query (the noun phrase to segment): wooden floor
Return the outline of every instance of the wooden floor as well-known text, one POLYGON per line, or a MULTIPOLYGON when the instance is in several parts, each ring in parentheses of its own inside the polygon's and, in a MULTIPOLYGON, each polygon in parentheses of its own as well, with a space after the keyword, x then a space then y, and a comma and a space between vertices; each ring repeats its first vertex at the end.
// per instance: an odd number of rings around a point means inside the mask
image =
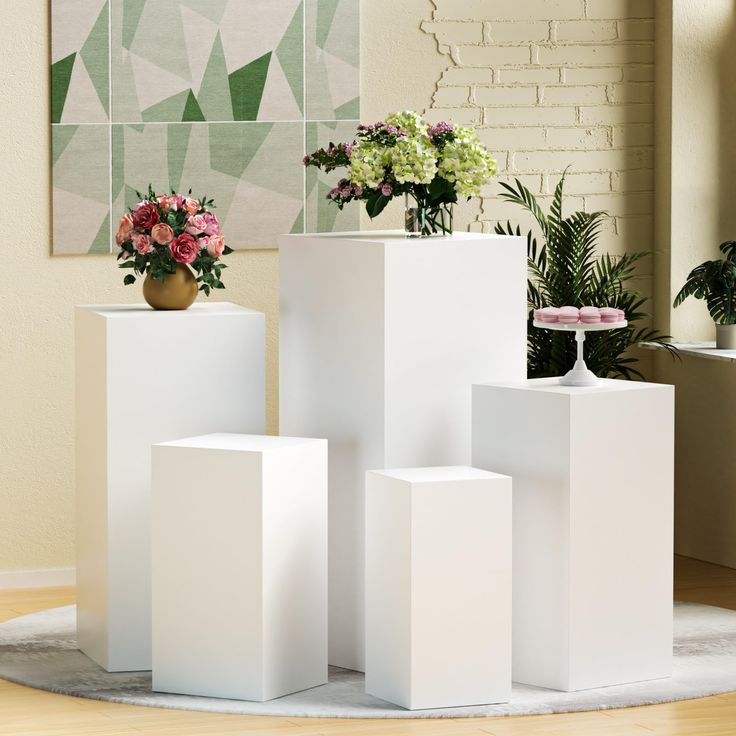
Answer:
MULTIPOLYGON (((34 690, 0 680, 0 734, 16 736, 114 736, 152 734, 159 736, 179 736, 241 734, 248 736, 396 736, 408 735, 425 736, 661 736, 736 736, 736 693, 677 703, 597 712, 497 719, 362 720, 254 717, 197 713, 119 705, 57 695, 34 690)), ((736 571, 684 558, 676 558, 676 598, 736 609, 736 571)), ((28 591, 0 591, 0 620, 74 602, 74 591, 70 587, 28 591)))

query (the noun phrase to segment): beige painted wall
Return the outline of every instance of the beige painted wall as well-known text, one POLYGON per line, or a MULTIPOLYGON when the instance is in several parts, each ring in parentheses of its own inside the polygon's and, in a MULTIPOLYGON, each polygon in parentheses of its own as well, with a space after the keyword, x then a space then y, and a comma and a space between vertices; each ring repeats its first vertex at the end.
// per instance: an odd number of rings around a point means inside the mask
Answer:
MULTIPOLYGON (((615 250, 624 242, 647 248, 651 239, 651 0, 532 0, 492 3, 487 0, 374 0, 362 3, 362 115, 367 121, 383 117, 388 111, 411 108, 427 112, 429 116, 473 120, 508 174, 521 175, 544 195, 551 181, 569 161, 576 166, 569 184, 576 204, 611 208, 615 216, 604 247, 615 250), (489 19, 489 7, 504 18, 489 19)), ((0 571, 73 566, 72 308, 75 303, 138 301, 137 288, 124 289, 110 257, 49 257, 48 12, 47 0, 5 1, 0 49, 0 129, 4 148, 0 168, 6 198, 23 217, 12 217, 12 236, 5 239, 7 277, 0 288, 0 367, 3 379, 0 398, 0 571)), ((231 255, 226 298, 268 314, 268 415, 270 431, 277 429, 277 254, 270 250, 231 255)), ((489 230, 495 218, 506 217, 492 185, 483 200, 462 205, 456 217, 460 226, 489 230)), ((365 227, 401 227, 401 207, 399 202, 374 222, 364 220, 365 227)))
MULTIPOLYGON (((719 242, 736 238, 736 217, 732 181, 736 163, 736 137, 733 133, 733 122, 736 118, 733 49, 736 44, 736 2, 730 0, 659 0, 657 7, 657 101, 656 239, 658 254, 655 269, 655 307, 657 325, 681 342, 715 339, 715 330, 703 301, 690 300, 674 311, 671 302, 691 269, 706 259, 717 258, 719 242)), ((732 450, 736 441, 736 365, 686 355, 680 363, 658 354, 655 361, 655 380, 676 385, 676 552, 736 568, 736 456, 732 450)))

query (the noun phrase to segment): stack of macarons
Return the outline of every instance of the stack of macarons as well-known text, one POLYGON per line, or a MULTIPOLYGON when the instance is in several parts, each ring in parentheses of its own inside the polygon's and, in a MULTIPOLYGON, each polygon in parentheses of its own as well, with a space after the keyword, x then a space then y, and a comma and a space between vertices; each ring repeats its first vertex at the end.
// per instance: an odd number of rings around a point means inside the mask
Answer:
POLYGON ((553 307, 545 307, 534 312, 534 320, 542 323, 583 324, 597 324, 601 323, 612 324, 625 321, 626 317, 624 311, 616 308, 587 306, 579 309, 571 306, 564 306, 559 308, 553 307))

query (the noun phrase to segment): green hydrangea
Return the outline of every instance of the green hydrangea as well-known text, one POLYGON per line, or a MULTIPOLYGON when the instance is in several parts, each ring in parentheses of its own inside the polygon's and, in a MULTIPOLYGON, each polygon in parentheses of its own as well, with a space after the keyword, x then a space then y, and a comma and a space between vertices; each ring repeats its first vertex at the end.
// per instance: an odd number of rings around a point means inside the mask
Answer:
POLYGON ((413 111, 402 111, 404 112, 395 113, 388 115, 385 120, 386 124, 395 126, 405 132, 410 136, 422 136, 426 135, 428 129, 428 125, 420 115, 413 111))
POLYGON ((462 197, 476 196, 480 194, 482 186, 488 183, 497 171, 497 165, 495 160, 482 144, 473 129, 465 127, 455 129, 455 138, 447 143, 443 148, 438 166, 438 174, 448 181, 454 182, 456 193, 462 197))
POLYGON ((397 139, 396 144, 388 150, 388 158, 394 178, 401 183, 428 184, 433 180, 437 173, 437 161, 438 151, 427 136, 408 136, 397 139))
POLYGON ((369 141, 362 141, 353 147, 350 158, 349 179, 355 185, 367 188, 374 188, 379 186, 386 176, 387 150, 382 146, 369 141))

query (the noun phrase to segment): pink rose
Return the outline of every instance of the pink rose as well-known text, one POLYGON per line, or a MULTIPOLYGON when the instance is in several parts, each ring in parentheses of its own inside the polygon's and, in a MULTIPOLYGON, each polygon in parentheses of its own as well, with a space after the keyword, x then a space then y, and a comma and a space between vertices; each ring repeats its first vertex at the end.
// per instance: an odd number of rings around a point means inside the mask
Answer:
POLYGON ((153 246, 150 238, 147 234, 135 232, 131 235, 131 239, 136 252, 142 255, 147 255, 153 251, 153 246))
POLYGON ((174 194, 170 195, 157 195, 156 199, 159 205, 165 211, 173 210, 176 211, 182 206, 183 198, 181 194, 174 194))
POLYGON ((213 236, 220 234, 220 224, 218 219, 212 212, 205 212, 202 216, 205 222, 205 226, 203 231, 206 235, 213 236))
POLYGON ((136 205, 132 217, 134 227, 140 230, 144 230, 152 228, 155 224, 159 222, 159 213, 156 205, 148 201, 144 201, 136 205))
POLYGON ((130 212, 126 212, 120 220, 118 230, 115 237, 117 245, 120 246, 129 239, 130 234, 133 229, 133 218, 130 212))
POLYGON ((215 235, 201 239, 204 244, 209 255, 214 258, 220 258, 222 255, 225 247, 224 236, 220 235, 215 235))
POLYGON ((172 241, 169 246, 173 257, 177 262, 187 264, 192 263, 196 258, 199 252, 200 247, 196 239, 186 232, 172 241))
POLYGON ((174 233, 172 229, 169 225, 163 223, 159 223, 154 225, 151 231, 151 237, 153 241, 161 245, 165 245, 171 242, 174 237, 174 233))
POLYGON ((204 215, 198 215, 196 214, 189 217, 187 223, 186 232, 192 235, 197 235, 205 232, 207 225, 204 215))
POLYGON ((183 208, 189 215, 194 215, 198 212, 199 208, 199 203, 194 199, 190 197, 186 197, 183 202, 183 208))

